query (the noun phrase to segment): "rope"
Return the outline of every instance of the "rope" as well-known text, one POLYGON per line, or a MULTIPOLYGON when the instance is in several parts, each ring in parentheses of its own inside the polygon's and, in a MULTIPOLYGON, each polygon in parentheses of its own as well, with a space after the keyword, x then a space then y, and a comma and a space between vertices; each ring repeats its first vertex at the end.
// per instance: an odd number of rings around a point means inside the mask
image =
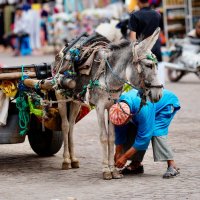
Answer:
POLYGON ((86 94, 87 90, 87 88, 90 89, 94 89, 95 87, 99 87, 100 86, 99 81, 100 80, 93 80, 95 81, 91 80, 90 80, 88 85, 84 85, 83 88, 83 89, 80 93, 79 92, 80 96, 84 96, 86 94))
POLYGON ((31 97, 28 97, 28 103, 30 110, 30 114, 33 114, 37 116, 42 117, 43 115, 43 113, 41 109, 39 109, 35 108, 35 107, 32 101, 31 102, 31 97))
POLYGON ((28 125, 30 120, 29 111, 28 113, 29 106, 26 100, 26 97, 24 92, 20 92, 22 93, 16 98, 16 107, 18 108, 19 112, 19 123, 20 131, 20 135, 22 135, 22 136, 26 134, 28 130, 28 125))
POLYGON ((130 114, 125 111, 122 107, 119 101, 118 104, 123 113, 129 116, 129 117, 133 117, 134 116, 131 112, 130 114))
POLYGON ((64 100, 55 100, 57 101, 49 100, 51 101, 47 100, 41 100, 41 105, 45 104, 42 102, 46 101, 44 102, 49 105, 60 103, 66 103, 72 101, 75 103, 80 104, 81 104, 83 103, 78 100, 75 100, 71 98, 64 100))
POLYGON ((26 99, 25 91, 29 90, 28 89, 23 83, 24 79, 29 78, 25 75, 24 74, 24 65, 22 65, 22 75, 21 80, 18 85, 19 91, 19 95, 16 99, 16 106, 19 111, 19 119, 20 135, 22 135, 22 136, 26 134, 28 130, 29 121, 30 121, 29 111, 29 107, 28 103, 26 99))
POLYGON ((21 79, 23 82, 24 78, 24 65, 20 66, 22 67, 21 72, 22 70, 22 75, 21 79))
POLYGON ((117 74, 113 71, 111 66, 110 65, 109 60, 108 62, 107 58, 104 58, 104 59, 106 63, 109 68, 110 71, 115 78, 124 84, 126 84, 137 90, 138 90, 136 87, 127 81, 123 79, 117 74))

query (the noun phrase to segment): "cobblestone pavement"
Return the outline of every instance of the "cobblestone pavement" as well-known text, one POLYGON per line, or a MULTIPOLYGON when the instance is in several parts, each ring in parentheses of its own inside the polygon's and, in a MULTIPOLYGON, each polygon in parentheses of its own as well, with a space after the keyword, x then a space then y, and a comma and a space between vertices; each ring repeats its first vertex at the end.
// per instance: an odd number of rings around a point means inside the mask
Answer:
MULTIPOLYGON (((62 155, 62 148, 54 157, 42 158, 34 154, 29 145, 27 140, 23 144, 5 145, 0 145, 0 200, 36 200, 66 200, 70 197, 74 197, 78 200, 112 200, 117 199, 121 200, 140 199, 189 199, 196 200, 200 199, 200 173, 199 169, 200 165, 200 91, 200 80, 191 74, 185 77, 179 83, 167 83, 166 88, 172 90, 179 96, 182 107, 181 111, 177 114, 170 128, 169 140, 175 155, 176 161, 181 170, 180 176, 172 179, 166 180, 162 179, 162 175, 166 169, 166 163, 153 163, 152 150, 151 146, 148 150, 144 160, 145 173, 143 175, 127 176, 120 180, 103 181, 101 175, 101 149, 99 141, 97 121, 94 110, 75 126, 74 137, 75 137, 76 153, 80 161, 80 168, 66 171, 61 171, 62 155)), ((10 58, 0 54, 0 62, 10 65, 46 62, 51 61, 52 57, 49 56, 41 57, 10 58)))

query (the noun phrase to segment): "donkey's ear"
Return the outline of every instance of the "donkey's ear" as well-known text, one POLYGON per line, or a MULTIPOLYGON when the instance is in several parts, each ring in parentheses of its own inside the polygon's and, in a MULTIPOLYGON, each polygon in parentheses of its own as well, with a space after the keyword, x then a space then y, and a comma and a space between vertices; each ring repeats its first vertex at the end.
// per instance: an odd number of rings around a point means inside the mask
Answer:
POLYGON ((137 48, 139 52, 140 50, 141 54, 143 51, 143 53, 147 51, 150 51, 151 50, 158 39, 159 38, 160 28, 157 28, 152 35, 145 39, 143 41, 139 43, 137 48))
POLYGON ((160 28, 158 27, 151 36, 150 36, 143 41, 142 42, 146 43, 146 48, 145 46, 146 50, 151 50, 155 44, 159 37, 160 32, 160 28))

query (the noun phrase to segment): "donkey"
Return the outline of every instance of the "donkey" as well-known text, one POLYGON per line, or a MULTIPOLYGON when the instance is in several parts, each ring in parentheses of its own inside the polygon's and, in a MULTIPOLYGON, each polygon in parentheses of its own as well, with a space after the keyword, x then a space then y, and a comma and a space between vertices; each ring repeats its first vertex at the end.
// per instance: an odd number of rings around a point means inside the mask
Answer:
MULTIPOLYGON (((138 43, 132 43, 128 41, 123 41, 118 44, 109 44, 109 48, 102 49, 98 51, 95 57, 93 65, 91 69, 90 75, 82 75, 78 74, 76 78, 76 85, 73 91, 76 96, 80 95, 85 87, 86 91, 86 99, 90 104, 95 105, 100 131, 100 141, 102 146, 103 158, 103 179, 107 180, 123 178, 122 177, 114 166, 114 125, 105 120, 105 110, 109 111, 110 108, 119 97, 122 91, 124 83, 128 83, 142 89, 143 96, 148 98, 151 102, 156 102, 162 97, 162 86, 159 81, 157 75, 157 66, 156 68, 154 57, 151 53, 152 48, 159 36, 160 29, 158 28, 151 36, 138 43), (108 131, 106 128, 106 122, 108 126, 108 131)), ((51 85, 52 83, 48 84, 48 80, 42 82, 41 88, 45 89, 45 84, 47 85, 48 89, 53 88, 55 89, 55 93, 58 104, 59 113, 62 119, 61 128, 63 133, 64 145, 64 151, 63 156, 64 160, 62 164, 62 169, 66 170, 70 168, 79 168, 79 162, 75 155, 73 139, 73 129, 75 122, 75 120, 79 112, 81 103, 68 98, 63 95, 62 92, 51 85), (66 101, 70 101, 70 107, 69 111, 66 101), (67 113, 70 112, 68 120, 67 113)), ((61 68, 66 64, 62 61, 60 66, 61 68)), ((35 83, 31 85, 35 87, 35 83)))
MULTIPOLYGON (((147 54, 151 54, 151 50, 159 35, 159 28, 150 37, 137 44, 128 42, 129 41, 118 43, 120 45, 110 44, 110 53, 105 50, 100 50, 96 56, 95 60, 107 60, 103 64, 104 72, 100 74, 98 78, 96 79, 97 71, 99 63, 96 61, 92 67, 91 75, 87 76, 78 76, 76 83, 76 87, 75 92, 79 93, 84 84, 88 84, 89 80, 95 81, 98 79, 100 85, 92 87, 88 85, 86 94, 87 100, 90 104, 95 105, 100 131, 100 140, 103 152, 103 179, 121 178, 123 176, 119 174, 114 165, 114 127, 112 123, 108 123, 108 130, 106 130, 105 114, 105 110, 109 111, 110 107, 114 104, 114 99, 118 99, 121 93, 124 82, 129 81, 135 86, 142 89, 152 102, 156 102, 162 97, 162 86, 161 86, 157 76, 157 69, 153 60, 147 58, 147 54)), ((74 153, 73 134, 73 129, 75 122, 75 120, 80 108, 80 104, 74 103, 73 100, 70 104, 70 111, 69 120, 67 117, 67 108, 66 103, 62 102, 57 105, 62 119, 62 129, 64 137, 64 153, 63 155, 64 159, 62 169, 69 169, 71 164, 72 168, 79 168, 79 162, 74 153)), ((59 91, 55 91, 57 100, 65 100, 65 98, 59 91)))

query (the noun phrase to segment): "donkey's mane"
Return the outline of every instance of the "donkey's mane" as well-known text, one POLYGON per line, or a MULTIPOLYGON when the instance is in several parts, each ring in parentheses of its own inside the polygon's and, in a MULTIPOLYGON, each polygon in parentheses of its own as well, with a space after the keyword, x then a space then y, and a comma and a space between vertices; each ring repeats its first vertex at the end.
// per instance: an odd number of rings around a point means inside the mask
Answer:
POLYGON ((108 48, 111 50, 120 50, 122 48, 126 47, 131 44, 131 42, 127 40, 124 39, 118 42, 112 43, 111 42, 108 46, 108 48))

